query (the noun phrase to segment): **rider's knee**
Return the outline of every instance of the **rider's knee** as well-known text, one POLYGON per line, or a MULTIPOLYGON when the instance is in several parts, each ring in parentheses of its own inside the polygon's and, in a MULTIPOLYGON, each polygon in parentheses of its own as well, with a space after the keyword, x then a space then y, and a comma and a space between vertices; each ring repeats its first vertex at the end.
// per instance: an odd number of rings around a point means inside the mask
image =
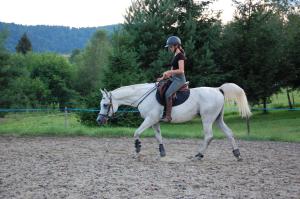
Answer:
POLYGON ((167 99, 172 96, 172 93, 167 91, 165 94, 165 99, 167 99))

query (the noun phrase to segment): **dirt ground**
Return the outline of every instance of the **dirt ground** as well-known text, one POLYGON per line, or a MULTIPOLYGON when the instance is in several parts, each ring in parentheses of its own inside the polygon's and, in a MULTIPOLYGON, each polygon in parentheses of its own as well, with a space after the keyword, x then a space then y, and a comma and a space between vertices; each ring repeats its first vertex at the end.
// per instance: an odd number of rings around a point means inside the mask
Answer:
POLYGON ((72 199, 95 198, 125 198, 174 199, 215 198, 300 198, 300 143, 238 141, 243 158, 243 162, 237 162, 232 154, 229 143, 225 140, 213 140, 203 160, 197 161, 186 158, 196 153, 200 140, 188 140, 166 139, 165 146, 167 154, 166 158, 159 158, 158 145, 155 139, 142 139, 141 160, 134 158, 134 148, 133 139, 122 138, 118 139, 78 137, 74 138, 62 138, 46 137, 30 138, 0 137, 0 198, 28 198, 32 199, 53 198, 68 198, 72 199))

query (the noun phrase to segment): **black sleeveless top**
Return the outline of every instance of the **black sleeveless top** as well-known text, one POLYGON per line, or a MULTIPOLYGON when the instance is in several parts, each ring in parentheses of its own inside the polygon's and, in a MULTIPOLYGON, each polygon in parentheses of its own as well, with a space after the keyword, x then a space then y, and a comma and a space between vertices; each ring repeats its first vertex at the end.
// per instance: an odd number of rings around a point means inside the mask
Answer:
POLYGON ((185 55, 181 52, 179 53, 173 57, 172 62, 171 60, 171 65, 173 69, 174 70, 179 69, 178 62, 180 60, 184 60, 185 62, 186 58, 185 55))
MULTIPOLYGON (((171 64, 173 70, 179 69, 178 61, 180 60, 184 60, 185 62, 186 58, 185 55, 181 52, 179 53, 173 57, 171 64)), ((173 74, 171 78, 171 80, 174 82, 175 81, 183 85, 186 81, 185 75, 183 74, 173 74)))

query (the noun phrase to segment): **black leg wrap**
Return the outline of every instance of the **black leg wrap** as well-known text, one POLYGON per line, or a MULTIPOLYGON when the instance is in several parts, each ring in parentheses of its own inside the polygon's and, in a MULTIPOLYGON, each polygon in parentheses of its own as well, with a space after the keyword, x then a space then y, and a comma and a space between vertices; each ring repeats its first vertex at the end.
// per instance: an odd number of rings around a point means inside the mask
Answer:
POLYGON ((136 153, 139 153, 141 150, 141 142, 137 139, 136 138, 135 143, 136 153))
POLYGON ((200 153, 199 153, 194 156, 200 160, 204 157, 204 155, 200 153))
POLYGON ((233 153, 236 158, 239 158, 240 157, 240 153, 239 149, 235 149, 234 148, 233 153))
POLYGON ((163 144, 159 144, 159 148, 160 156, 162 157, 166 156, 165 150, 163 144))

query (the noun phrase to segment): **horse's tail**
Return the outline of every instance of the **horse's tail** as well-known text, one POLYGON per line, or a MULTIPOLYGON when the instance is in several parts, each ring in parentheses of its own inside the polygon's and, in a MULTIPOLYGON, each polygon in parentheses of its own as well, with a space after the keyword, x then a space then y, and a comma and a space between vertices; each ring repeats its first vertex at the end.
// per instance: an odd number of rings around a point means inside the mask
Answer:
POLYGON ((246 95, 245 94, 244 90, 237 85, 233 83, 226 83, 221 86, 218 88, 224 92, 225 99, 228 100, 233 100, 237 103, 240 115, 243 117, 249 118, 252 114, 249 107, 246 95))

